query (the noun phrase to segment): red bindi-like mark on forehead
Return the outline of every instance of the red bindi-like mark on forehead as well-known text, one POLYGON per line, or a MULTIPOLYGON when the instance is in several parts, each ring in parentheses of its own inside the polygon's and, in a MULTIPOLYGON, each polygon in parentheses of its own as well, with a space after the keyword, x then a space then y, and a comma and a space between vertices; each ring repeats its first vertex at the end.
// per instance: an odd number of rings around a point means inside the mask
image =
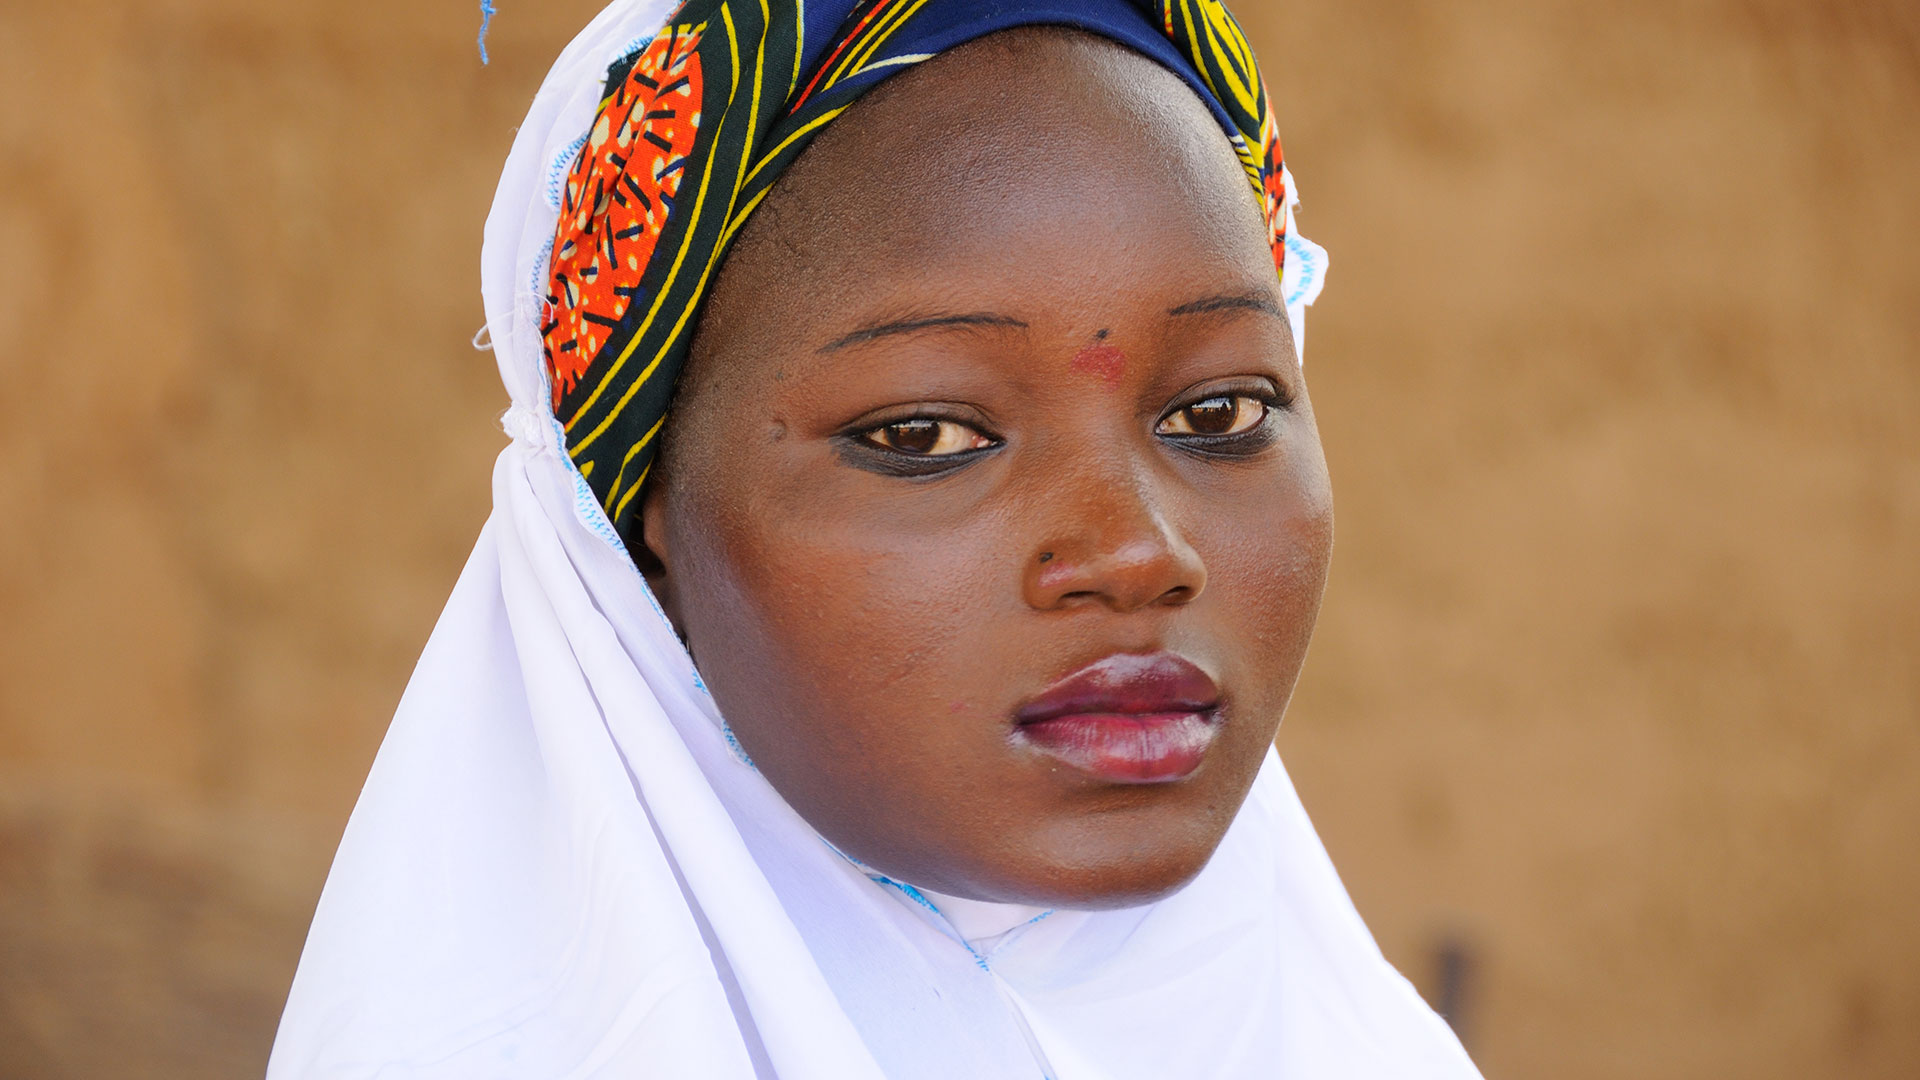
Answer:
POLYGON ((1096 376, 1109 387, 1117 386, 1124 373, 1126 362, 1124 355, 1119 349, 1104 343, 1109 331, 1103 329, 1096 334, 1096 340, 1079 350, 1070 363, 1070 371, 1096 376))

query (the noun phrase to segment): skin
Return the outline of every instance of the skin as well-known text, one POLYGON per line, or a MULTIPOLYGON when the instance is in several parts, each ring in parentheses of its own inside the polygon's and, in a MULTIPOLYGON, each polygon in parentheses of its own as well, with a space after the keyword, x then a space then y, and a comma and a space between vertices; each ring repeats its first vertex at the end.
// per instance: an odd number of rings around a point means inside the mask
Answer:
POLYGON ((1072 31, 1044 29, 999 34, 927 61, 869 94, 814 142, 743 231, 706 306, 643 512, 643 564, 739 739, 771 784, 833 845, 895 878, 971 899, 1089 908, 1137 904, 1172 893, 1202 870, 1243 801, 1289 701, 1317 615, 1330 553, 1333 509, 1325 465, 1253 192, 1212 116, 1178 78, 1129 50, 1072 31), (1136 786, 1100 781, 1043 756, 1017 738, 1013 712, 1058 679, 1104 656, 1164 650, 1192 660, 1221 687, 1223 729, 1198 771, 1176 782, 1136 786), (1207 442, 1196 430, 1247 429, 1207 442))

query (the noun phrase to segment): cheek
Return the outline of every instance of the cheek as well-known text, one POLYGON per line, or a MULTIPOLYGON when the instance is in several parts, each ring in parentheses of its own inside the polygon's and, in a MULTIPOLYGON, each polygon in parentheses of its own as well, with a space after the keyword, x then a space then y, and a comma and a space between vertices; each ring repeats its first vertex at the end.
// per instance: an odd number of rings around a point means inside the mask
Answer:
POLYGON ((700 595, 688 611, 689 641, 727 716, 750 746, 808 761, 834 760, 833 770, 844 774, 855 761, 882 778, 913 772, 927 749, 956 738, 955 725, 939 722, 977 695, 967 675, 979 653, 978 636, 993 623, 992 584, 969 548, 967 536, 917 537, 822 512, 811 521, 795 506, 721 517, 693 541, 697 549, 692 567, 700 595))
POLYGON ((1330 491, 1317 456, 1283 479, 1235 501, 1211 504, 1217 527, 1209 531, 1202 552, 1208 566, 1208 584, 1200 614, 1231 657, 1233 681, 1240 687, 1243 702, 1278 721, 1296 679, 1314 628, 1330 562, 1333 517, 1330 491))
POLYGON ((994 655, 993 628, 1006 622, 991 604, 996 590, 962 540, 909 537, 879 529, 797 522, 788 514, 784 529, 739 528, 712 533, 703 575, 712 588, 687 619, 690 644, 724 716, 765 777, 808 822, 842 850, 906 879, 928 882, 958 866, 974 872, 1015 861, 998 848, 1016 831, 997 815, 1018 792, 1005 787, 1019 778, 1005 765, 1009 746, 1002 697, 1008 657, 994 655))
POLYGON ((957 586, 955 567, 946 564, 947 575, 931 572, 924 554, 872 551, 824 537, 796 537, 791 532, 762 549, 762 556, 743 568, 751 610, 743 613, 762 623, 777 643, 772 651, 791 656, 792 676, 811 679, 838 699, 886 688, 888 697, 868 699, 873 704, 924 696, 926 679, 937 676, 936 661, 959 645, 974 614, 969 608, 970 591, 957 586))

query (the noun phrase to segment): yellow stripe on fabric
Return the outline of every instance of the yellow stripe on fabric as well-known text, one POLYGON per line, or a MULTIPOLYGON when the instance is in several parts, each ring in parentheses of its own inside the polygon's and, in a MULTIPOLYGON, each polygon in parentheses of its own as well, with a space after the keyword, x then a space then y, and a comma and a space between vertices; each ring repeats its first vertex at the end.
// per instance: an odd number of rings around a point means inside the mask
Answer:
POLYGON ((1229 18, 1217 3, 1206 3, 1202 24, 1206 29, 1208 49, 1228 82, 1234 99, 1246 113, 1257 116, 1258 102, 1253 90, 1242 77, 1244 71, 1240 52, 1232 46, 1230 39, 1238 36, 1229 18))
MULTIPOLYGON (((1221 95, 1209 67, 1197 52, 1201 45, 1194 22, 1192 3, 1181 3, 1180 11, 1187 41, 1187 49, 1207 86, 1218 99, 1221 95)), ((1243 132, 1230 139, 1256 193, 1264 199, 1263 179, 1257 151, 1251 148, 1243 132)), ((1167 20, 1171 24, 1171 8, 1167 20)))
POLYGON ((795 23, 793 57, 793 69, 786 94, 783 100, 790 100, 799 87, 799 80, 802 74, 801 62, 805 52, 805 41, 806 21, 804 0, 795 0, 794 7, 795 23))
POLYGON ((729 197, 729 214, 744 181, 745 165, 750 156, 750 146, 758 130, 758 111, 764 87, 766 42, 770 28, 771 16, 767 0, 761 0, 762 28, 753 71, 753 86, 749 101, 748 128, 748 139, 740 154, 740 169, 729 197))
POLYGON ((854 70, 845 77, 858 75, 884 43, 921 8, 925 6, 926 0, 914 0, 896 9, 896 14, 883 22, 889 24, 878 28, 868 43, 863 44, 854 70))
POLYGON ((1185 33, 1187 50, 1211 92, 1218 98, 1221 96, 1210 72, 1198 53, 1200 39, 1195 28, 1191 3, 1182 3, 1180 12, 1185 33))
POLYGON ((865 35, 873 32, 877 29, 878 23, 869 23, 857 31, 857 36, 847 40, 835 66, 820 85, 819 89, 825 89, 837 83, 859 49, 865 35))
POLYGON ((817 117, 784 138, 781 142, 761 156, 759 163, 747 174, 746 183, 751 184, 758 176, 761 171, 792 143, 827 123, 844 112, 847 106, 840 106, 817 117))
MULTIPOLYGON (((747 170, 748 155, 744 151, 740 158, 735 184, 729 202, 729 217, 723 226, 716 250, 723 251, 728 247, 732 237, 747 213, 766 195, 765 190, 752 197, 744 208, 738 208, 736 204, 751 175, 747 170)), ((762 89, 761 74, 764 65, 765 37, 763 33, 760 49, 760 62, 756 64, 755 89, 749 125, 757 125, 757 111, 762 89)), ((762 0, 763 21, 768 18, 766 2, 762 0)), ((750 126, 750 130, 758 129, 750 126)))
MULTIPOLYGON (((576 446, 576 451, 583 448, 605 431, 624 410, 634 396, 652 375, 684 331, 697 305, 682 305, 681 314, 653 359, 612 408, 600 425, 576 446)), ((754 76, 754 86, 750 99, 749 122, 750 136, 753 129, 751 125, 756 121, 763 76, 766 36, 762 33, 754 76)), ((710 252, 695 288, 695 296, 705 296, 707 283, 724 245, 715 244, 710 252)), ((738 45, 737 32, 728 9, 722 7, 722 13, 726 20, 735 73, 733 95, 738 93, 738 45)), ((729 196, 729 211, 733 197, 737 197, 746 174, 747 155, 743 152, 740 157, 735 184, 729 196)), ((710 178, 713 163, 711 155, 707 164, 708 177, 703 178, 701 195, 703 200, 710 178)), ((688 248, 684 245, 676 257, 674 268, 676 274, 688 248)), ((623 362, 640 340, 637 334, 621 358, 623 362)), ((766 0, 762 0, 762 11, 766 11, 766 0)), ((655 311, 660 302, 656 300, 655 311)), ((691 235, 691 224, 687 235, 691 235)), ((663 287, 662 298, 666 291, 663 287)), ((696 223, 698 214, 696 205, 696 223)))
POLYGON ((620 499, 618 504, 610 516, 617 519, 620 514, 624 513, 625 508, 632 499, 643 487, 650 473, 652 462, 650 461, 647 466, 643 468, 633 484, 628 490, 625 496, 620 499))
MULTIPOLYGON (((620 469, 620 474, 624 475, 627 467, 631 462, 654 438, 664 425, 664 414, 640 440, 632 446, 623 460, 620 469)), ((616 519, 625 509, 627 504, 642 485, 651 467, 650 461, 623 498, 619 498, 618 504, 610 507, 610 516, 616 519)), ((612 504, 619 489, 618 480, 608 494, 607 503, 612 504)))
POLYGON ((1230 13, 1223 6, 1220 10, 1222 19, 1229 32, 1229 39, 1238 60, 1238 68, 1247 74, 1252 81, 1258 83, 1258 63, 1251 46, 1243 31, 1230 13))
MULTIPOLYGON (((703 213, 706 198, 711 181, 715 155, 709 153, 696 195, 691 218, 682 234, 683 242, 676 252, 666 280, 656 294, 647 314, 614 363, 565 427, 568 434, 579 419, 587 414, 607 386, 611 384, 651 327, 672 289, 690 248, 688 243, 703 213)), ((610 426, 633 395, 656 370, 673 340, 671 336, 602 422, 572 448, 571 453, 577 457, 610 426)), ((713 145, 718 145, 720 132, 732 114, 739 87, 739 58, 737 32, 728 9, 722 6, 730 53, 732 82, 730 88, 728 106, 720 118, 713 145)))
POLYGON ((889 20, 889 24, 879 29, 870 44, 866 45, 857 65, 857 70, 852 74, 858 74, 858 70, 863 70, 881 46, 925 5, 928 0, 912 0, 909 4, 903 5, 897 17, 889 20))
POLYGON ((738 210, 726 226, 721 239, 722 248, 729 246, 734 235, 743 224, 751 213, 765 198, 772 189, 770 186, 760 190, 751 197, 745 205, 738 210))
POLYGON ((1187 27, 1187 53, 1200 71, 1200 77, 1215 97, 1225 101, 1225 96, 1213 82, 1213 68, 1204 54, 1206 47, 1198 29, 1194 29, 1194 6, 1190 4, 1181 4, 1181 23, 1187 27))
POLYGON ((1207 0, 1206 9, 1208 22, 1217 29, 1231 56, 1235 70, 1239 72, 1251 72, 1254 67, 1254 59, 1243 35, 1224 6, 1213 0, 1207 0))
MULTIPOLYGON (((1185 35, 1185 48, 1209 89, 1217 99, 1221 96, 1209 66, 1199 52, 1202 46, 1193 17, 1193 3, 1186 2, 1178 4, 1185 35)), ((1256 194, 1264 201, 1264 188, 1259 151, 1250 146, 1245 134, 1237 132, 1229 138, 1256 194)), ((1176 0, 1167 0, 1164 10, 1168 34, 1172 36, 1175 30, 1173 17, 1176 0)))
POLYGON ((1264 194, 1263 179, 1263 165, 1260 159, 1261 150, 1253 149, 1243 135, 1236 133, 1230 137, 1230 143, 1256 190, 1264 194))
POLYGON ((882 42, 891 32, 891 28, 908 15, 917 4, 897 3, 876 22, 869 24, 861 35, 851 42, 824 84, 823 88, 829 88, 843 81, 856 65, 863 50, 867 50, 868 44, 882 42))

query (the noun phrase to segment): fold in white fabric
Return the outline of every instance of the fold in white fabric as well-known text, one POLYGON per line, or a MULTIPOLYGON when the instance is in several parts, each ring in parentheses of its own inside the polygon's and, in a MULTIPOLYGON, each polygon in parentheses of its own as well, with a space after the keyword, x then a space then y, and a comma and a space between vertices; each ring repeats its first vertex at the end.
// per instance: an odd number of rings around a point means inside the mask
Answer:
MULTIPOLYGON (((547 405, 538 329, 539 294, 557 214, 550 188, 592 116, 607 64, 666 18, 664 0, 616 0, 562 53, 520 129, 485 230, 482 286, 495 354, 513 404, 504 421, 512 439, 494 468, 492 513, 418 665, 343 838, 314 920, 267 1071, 270 1078, 660 1077, 861 1080, 1477 1077, 1455 1038, 1382 957, 1342 888, 1277 758, 1271 752, 1246 804, 1208 868, 1184 891, 1151 906, 1112 912, 1041 911, 934 896, 868 872, 829 847, 739 753, 690 660, 568 457, 547 405)), ((1324 265, 1308 251, 1287 287, 1297 322, 1324 265)))

